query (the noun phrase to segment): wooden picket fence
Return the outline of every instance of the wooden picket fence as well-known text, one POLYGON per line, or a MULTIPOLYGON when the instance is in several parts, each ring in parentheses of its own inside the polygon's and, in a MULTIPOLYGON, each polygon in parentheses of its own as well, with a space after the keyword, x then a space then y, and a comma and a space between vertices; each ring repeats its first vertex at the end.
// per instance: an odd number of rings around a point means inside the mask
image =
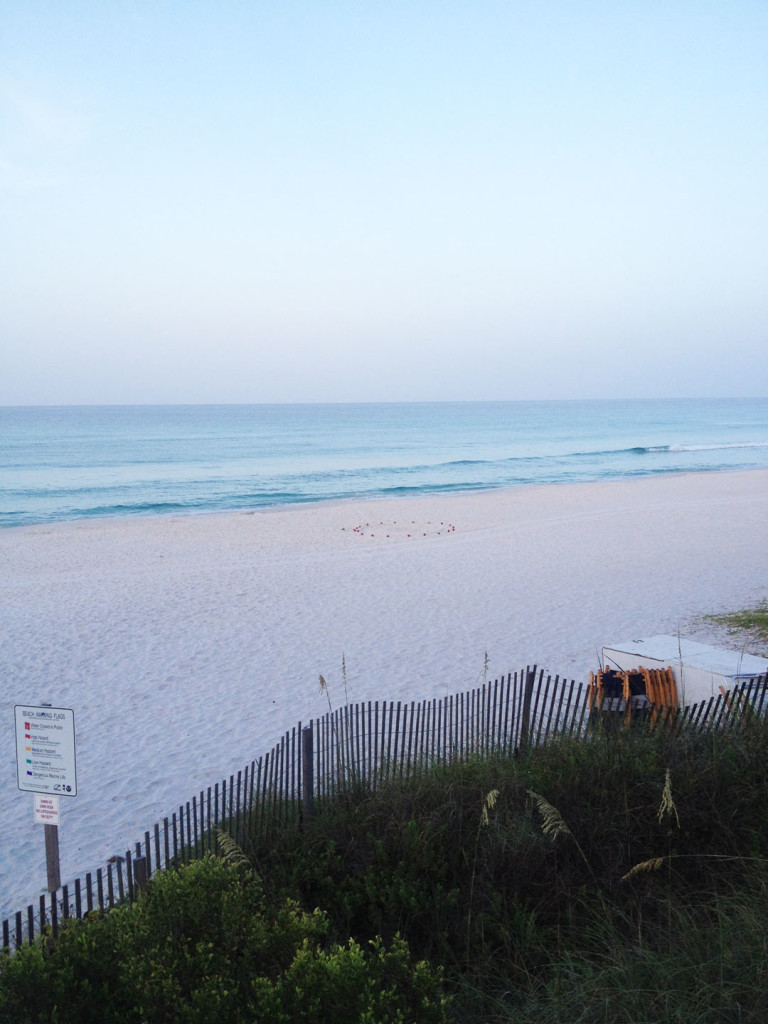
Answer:
MULTIPOLYGON (((399 778, 411 777, 439 763, 513 754, 556 737, 583 736, 594 729, 625 727, 627 715, 599 710, 587 684, 554 677, 533 666, 463 693, 419 702, 379 701, 349 704, 286 732, 272 750, 221 782, 202 790, 149 830, 124 855, 48 894, 2 921, 2 948, 8 952, 49 929, 55 937, 65 921, 132 901, 154 873, 215 851, 218 831, 226 831, 238 844, 255 834, 265 838, 276 828, 300 824, 342 791, 361 784, 373 789, 399 778)), ((742 683, 732 691, 684 708, 655 706, 631 717, 632 726, 646 722, 650 728, 706 730, 730 727, 749 714, 764 715, 768 710, 768 677, 742 683)))

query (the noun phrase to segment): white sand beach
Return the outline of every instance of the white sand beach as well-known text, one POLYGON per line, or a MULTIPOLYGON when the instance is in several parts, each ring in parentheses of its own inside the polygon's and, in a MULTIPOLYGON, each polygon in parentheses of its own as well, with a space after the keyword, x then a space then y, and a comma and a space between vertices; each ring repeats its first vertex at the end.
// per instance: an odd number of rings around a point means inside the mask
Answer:
POLYGON ((4 786, 0 790, 0 913, 4 916, 37 896, 45 884, 43 827, 33 824, 32 795, 17 790, 13 704, 42 701, 75 709, 79 796, 63 801, 60 837, 63 882, 101 865, 193 794, 263 753, 292 725, 328 710, 317 679, 324 674, 335 707, 345 702, 340 667, 345 656, 350 700, 417 699, 461 691, 478 683, 487 650, 491 679, 533 663, 577 680, 587 679, 603 643, 664 632, 705 639, 713 632, 702 616, 754 605, 768 596, 768 471, 669 476, 587 485, 538 486, 476 494, 298 506, 265 512, 161 518, 93 520, 4 530, 0 535, 2 558, 2 748, 4 786))

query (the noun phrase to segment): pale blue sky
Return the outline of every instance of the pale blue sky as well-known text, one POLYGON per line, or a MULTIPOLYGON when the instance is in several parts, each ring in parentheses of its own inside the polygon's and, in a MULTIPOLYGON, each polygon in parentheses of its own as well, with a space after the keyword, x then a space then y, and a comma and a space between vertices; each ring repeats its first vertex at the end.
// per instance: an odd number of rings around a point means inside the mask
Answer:
POLYGON ((0 332, 0 401, 6 404, 418 400, 768 394, 768 4, 763 0, 600 2, 320 2, 204 0, 2 0, 0 7, 0 332))

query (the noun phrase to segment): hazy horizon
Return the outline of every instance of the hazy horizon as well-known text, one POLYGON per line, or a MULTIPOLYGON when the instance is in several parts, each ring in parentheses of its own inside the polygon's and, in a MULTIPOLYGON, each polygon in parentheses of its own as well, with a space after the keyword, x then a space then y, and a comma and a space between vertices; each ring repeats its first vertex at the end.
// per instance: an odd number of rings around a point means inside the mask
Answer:
MULTIPOLYGON (((658 399, 658 395, 639 395, 631 397, 607 395, 583 395, 576 398, 381 398, 360 399, 350 398, 341 400, 307 399, 303 401, 102 401, 2 402, 0 409, 101 409, 142 408, 183 407, 195 408, 203 406, 220 407, 237 406, 428 406, 432 404, 472 404, 514 402, 528 402, 532 404, 546 402, 588 402, 603 401, 626 402, 646 402, 658 399)), ((755 401, 768 400, 768 395, 755 394, 724 395, 720 394, 704 394, 700 395, 668 395, 661 400, 674 401, 755 401)))

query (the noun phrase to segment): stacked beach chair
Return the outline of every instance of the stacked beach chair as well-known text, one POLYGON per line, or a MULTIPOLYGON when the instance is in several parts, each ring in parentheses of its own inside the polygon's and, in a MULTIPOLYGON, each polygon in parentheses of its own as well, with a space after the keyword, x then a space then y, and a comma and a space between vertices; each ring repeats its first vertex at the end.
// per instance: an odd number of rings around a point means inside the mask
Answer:
POLYGON ((640 667, 634 670, 626 671, 607 669, 590 674, 589 693, 588 699, 590 712, 600 712, 623 717, 627 723, 634 712, 651 709, 651 723, 662 710, 678 708, 677 690, 671 667, 660 669, 649 669, 640 667))

